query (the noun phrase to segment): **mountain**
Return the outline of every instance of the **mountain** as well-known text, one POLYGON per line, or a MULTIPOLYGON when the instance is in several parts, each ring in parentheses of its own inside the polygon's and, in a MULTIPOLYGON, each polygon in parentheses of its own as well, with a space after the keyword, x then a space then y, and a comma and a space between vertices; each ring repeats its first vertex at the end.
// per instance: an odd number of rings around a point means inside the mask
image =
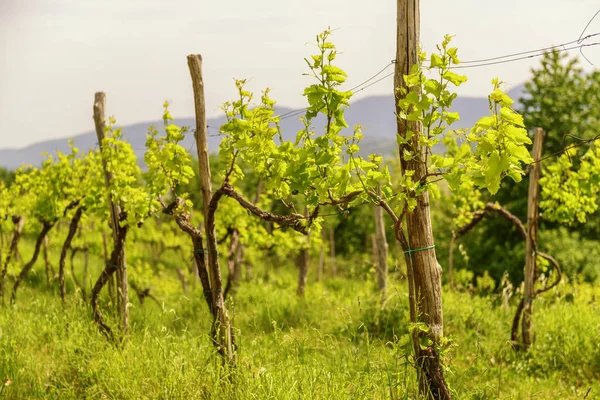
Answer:
MULTIPOLYGON (((383 155, 390 155, 396 152, 395 137, 396 125, 394 115, 394 105, 392 96, 371 96, 354 101, 346 112, 346 119, 349 125, 362 124, 364 137, 361 145, 361 152, 365 155, 375 153, 383 155)), ((56 139, 38 143, 22 148, 14 148, 0 149, 0 166, 10 169, 15 169, 24 164, 40 165, 44 157, 43 152, 53 154, 58 151, 65 152, 69 151, 67 139, 56 139)), ((462 119, 455 123, 455 128, 470 127, 481 117, 488 113, 488 99, 481 97, 459 97, 454 102, 452 110, 460 113, 462 119)), ((141 164, 143 163, 146 135, 149 126, 162 127, 162 121, 151 121, 121 127, 124 138, 131 143, 141 164)), ((280 125, 283 137, 287 140, 294 140, 298 131, 303 128, 299 115, 293 115, 283 118, 280 125)), ((211 152, 217 151, 220 139, 217 134, 219 128, 225 121, 224 117, 207 119, 207 123, 209 127, 209 148, 211 152)), ((97 145, 96 135, 94 131, 90 131, 72 137, 76 147, 85 152, 97 145)), ((521 97, 523 92, 523 85, 519 85, 511 90, 508 94, 514 99, 521 97)), ((185 118, 174 121, 177 125, 195 127, 194 118, 185 118)), ((182 145, 193 152, 193 136, 188 134, 182 145)), ((284 116, 295 111, 288 108, 282 107, 276 110, 279 115, 284 116)), ((324 126, 324 118, 316 118, 314 125, 319 133, 319 127, 324 126)), ((443 146, 439 145, 434 148, 434 152, 443 152, 443 146)))

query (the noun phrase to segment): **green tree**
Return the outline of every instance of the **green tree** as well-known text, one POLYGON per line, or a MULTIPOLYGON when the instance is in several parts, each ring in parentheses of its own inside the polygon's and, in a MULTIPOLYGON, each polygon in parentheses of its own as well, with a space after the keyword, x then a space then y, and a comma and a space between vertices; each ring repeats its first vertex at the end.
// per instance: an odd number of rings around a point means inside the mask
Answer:
POLYGON ((1 181, 7 186, 9 186, 14 182, 16 174, 14 171, 6 169, 7 168, 1 167, 0 168, 0 181, 1 181))
POLYGON ((18 170, 15 182, 18 192, 23 196, 19 205, 26 213, 41 225, 41 230, 37 237, 33 254, 29 262, 25 264, 16 279, 12 289, 11 301, 15 302, 18 288, 37 260, 43 240, 60 219, 79 204, 78 191, 81 182, 76 181, 80 175, 73 170, 73 160, 77 158, 78 150, 71 145, 71 154, 64 154, 59 152, 56 157, 49 155, 40 168, 34 168, 30 170, 18 170))
MULTIPOLYGON (((160 204, 154 196, 153 187, 144 184, 134 151, 130 143, 123 140, 121 129, 114 129, 115 120, 111 116, 110 123, 105 127, 106 135, 101 145, 101 152, 95 153, 95 167, 90 169, 90 174, 87 178, 89 183, 89 189, 83 203, 89 213, 99 218, 105 223, 110 219, 109 199, 117 205, 118 213, 114 216, 118 225, 114 246, 102 272, 98 278, 91 292, 91 302, 94 318, 102 331, 108 338, 115 339, 112 330, 104 320, 99 304, 99 296, 102 289, 117 270, 121 270, 125 289, 127 281, 125 262, 125 251, 127 235, 130 230, 142 226, 144 220, 161 208, 160 204), (111 176, 111 180, 105 181, 105 173, 111 176)), ((126 335, 128 331, 128 317, 127 304, 122 304, 121 311, 123 333, 126 335)), ((123 299, 127 300, 127 295, 121 287, 120 291, 123 299)))
MULTIPOLYGON (((558 236, 551 242, 559 243, 558 224, 551 220, 571 218, 570 229, 585 239, 596 240, 600 229, 600 220, 597 216, 597 200, 593 200, 593 173, 587 177, 580 176, 577 172, 580 168, 580 160, 592 160, 584 169, 588 169, 593 163, 589 145, 580 142, 596 137, 600 132, 597 127, 600 121, 600 71, 584 74, 577 58, 570 58, 563 52, 554 50, 545 54, 539 65, 531 70, 531 79, 525 83, 525 91, 517 106, 523 117, 526 129, 541 127, 546 132, 542 154, 542 201, 541 206, 548 218, 541 221, 540 230, 545 232, 544 237, 558 236), (565 203, 558 198, 571 199, 571 206, 579 205, 579 212, 593 213, 584 224, 574 218, 575 208, 568 211, 565 203), (569 146, 578 146, 562 157, 559 153, 569 146), (569 192, 564 192, 565 196, 558 193, 557 188, 569 188, 569 192)), ((468 268, 480 277, 487 270, 498 284, 507 271, 513 284, 517 284, 523 280, 523 270, 521 261, 525 258, 520 233, 504 218, 492 218, 485 224, 477 226, 472 234, 460 239, 469 254, 468 266, 464 259, 456 258, 456 268, 468 268)), ((522 221, 526 219, 528 176, 525 181, 518 184, 509 180, 504 181, 494 199, 522 221)), ((570 249, 558 246, 551 250, 561 264, 569 259, 570 249)), ((492 199, 483 192, 481 199, 484 203, 492 199)), ((539 247, 547 248, 542 240, 539 247)), ((587 273, 588 278, 598 275, 587 273)), ((568 273, 578 269, 567 269, 568 273)))
POLYGON ((531 70, 532 77, 525 85, 525 91, 523 96, 520 100, 521 105, 520 110, 524 117, 525 124, 528 129, 540 126, 545 132, 543 155, 553 154, 560 151, 570 143, 577 142, 578 138, 585 139, 598 135, 598 124, 600 120, 600 71, 595 71, 588 75, 584 73, 577 58, 569 58, 567 54, 558 50, 554 50, 545 54, 541 61, 541 65, 531 70))

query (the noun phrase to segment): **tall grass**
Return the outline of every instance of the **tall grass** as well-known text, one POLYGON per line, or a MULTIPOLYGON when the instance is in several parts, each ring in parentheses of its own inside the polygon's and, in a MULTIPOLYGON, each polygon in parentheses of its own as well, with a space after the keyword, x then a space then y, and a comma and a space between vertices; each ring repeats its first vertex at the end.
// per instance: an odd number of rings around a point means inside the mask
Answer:
MULTIPOLYGON (((4 388, 0 398, 14 399, 416 399, 416 380, 403 338, 407 331, 407 293, 403 282, 394 282, 389 291, 390 297, 383 307, 371 281, 337 278, 309 284, 305 298, 295 296, 295 271, 282 269, 267 282, 260 279, 242 285, 231 305, 239 347, 237 368, 229 370, 223 367, 207 335, 210 328, 210 316, 197 288, 187 296, 182 295, 174 274, 163 273, 155 278, 153 289, 162 306, 150 301, 142 306, 132 297, 132 329, 128 342, 120 347, 109 344, 92 323, 89 306, 70 290, 68 306, 63 310, 55 289, 46 289, 44 280, 33 276, 20 293, 17 304, 0 310, 0 379, 10 378, 12 383, 4 388)), ((564 286, 535 303, 535 345, 529 354, 514 353, 508 342, 512 314, 504 312, 498 299, 465 293, 444 293, 446 333, 455 345, 446 353, 447 379, 458 399, 581 399, 588 393, 588 399, 600 398, 600 315, 596 301, 598 290, 587 285, 564 286)), ((108 312, 109 320, 116 325, 117 319, 108 312)))

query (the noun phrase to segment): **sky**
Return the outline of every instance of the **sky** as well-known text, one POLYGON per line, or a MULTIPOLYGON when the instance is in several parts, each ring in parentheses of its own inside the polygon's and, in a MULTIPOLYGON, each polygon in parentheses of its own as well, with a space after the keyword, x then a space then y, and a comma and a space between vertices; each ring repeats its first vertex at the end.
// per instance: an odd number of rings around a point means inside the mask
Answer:
MULTIPOLYGON (((0 121, 1 125, 0 148, 21 147, 48 139, 67 138, 93 129, 92 110, 94 92, 103 91, 107 93, 107 111, 121 125, 161 119, 164 100, 172 101, 171 112, 176 118, 193 116, 193 97, 186 55, 194 53, 202 54, 208 117, 219 116, 221 103, 235 98, 234 78, 247 78, 249 89, 257 95, 266 87, 271 88, 271 96, 282 106, 297 108, 304 107, 303 88, 310 83, 303 58, 312 54, 316 34, 330 26, 336 29, 333 39, 339 51, 338 65, 348 72, 348 89, 374 75, 395 57, 396 5, 395 0, 312 0, 294 1, 270 0, 0 0, 0 121)), ((600 6, 596 0, 453 0, 426 0, 421 2, 421 44, 430 53, 446 34, 452 34, 462 60, 473 60, 540 48, 575 40, 600 6)), ((462 70, 470 78, 458 94, 466 96, 485 96, 491 87, 491 78, 498 77, 507 83, 507 89, 528 79, 531 70, 540 60, 530 59, 512 63, 462 70)), ((391 77, 357 94, 355 98, 393 93, 391 77)), ((586 49, 585 56, 600 66, 600 46, 586 49)), ((589 27, 586 34, 600 31, 600 16, 589 27)), ((584 61, 583 67, 588 71, 595 67, 584 61)))

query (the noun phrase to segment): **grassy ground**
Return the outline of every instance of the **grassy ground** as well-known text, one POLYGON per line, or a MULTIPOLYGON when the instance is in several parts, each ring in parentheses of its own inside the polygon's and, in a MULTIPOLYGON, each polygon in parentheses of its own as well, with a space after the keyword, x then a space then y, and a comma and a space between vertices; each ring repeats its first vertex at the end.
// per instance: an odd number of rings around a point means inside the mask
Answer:
MULTIPOLYGON (((0 399, 388 399, 416 398, 415 377, 404 336, 407 330, 407 293, 403 282, 393 282, 386 305, 382 308, 372 284, 364 280, 328 279, 323 283, 309 282, 305 299, 296 297, 294 273, 279 270, 266 283, 262 278, 243 284, 231 306, 239 344, 237 368, 233 371, 222 368, 207 335, 211 321, 197 289, 184 296, 173 273, 158 276, 152 287, 162 306, 148 300, 142 307, 132 293, 132 332, 127 344, 120 348, 110 345, 92 323, 89 305, 70 289, 68 306, 63 311, 56 289, 47 288, 40 275, 34 275, 19 294, 17 304, 0 308, 0 379, 10 378, 11 384, 1 389, 0 399)), ((445 329, 453 344, 446 354, 447 379, 457 399, 567 399, 600 398, 600 314, 596 300, 598 288, 561 285, 558 290, 537 301, 535 307, 536 343, 530 354, 515 354, 507 341, 514 305, 506 313, 498 296, 481 297, 467 293, 444 293, 445 329)))

